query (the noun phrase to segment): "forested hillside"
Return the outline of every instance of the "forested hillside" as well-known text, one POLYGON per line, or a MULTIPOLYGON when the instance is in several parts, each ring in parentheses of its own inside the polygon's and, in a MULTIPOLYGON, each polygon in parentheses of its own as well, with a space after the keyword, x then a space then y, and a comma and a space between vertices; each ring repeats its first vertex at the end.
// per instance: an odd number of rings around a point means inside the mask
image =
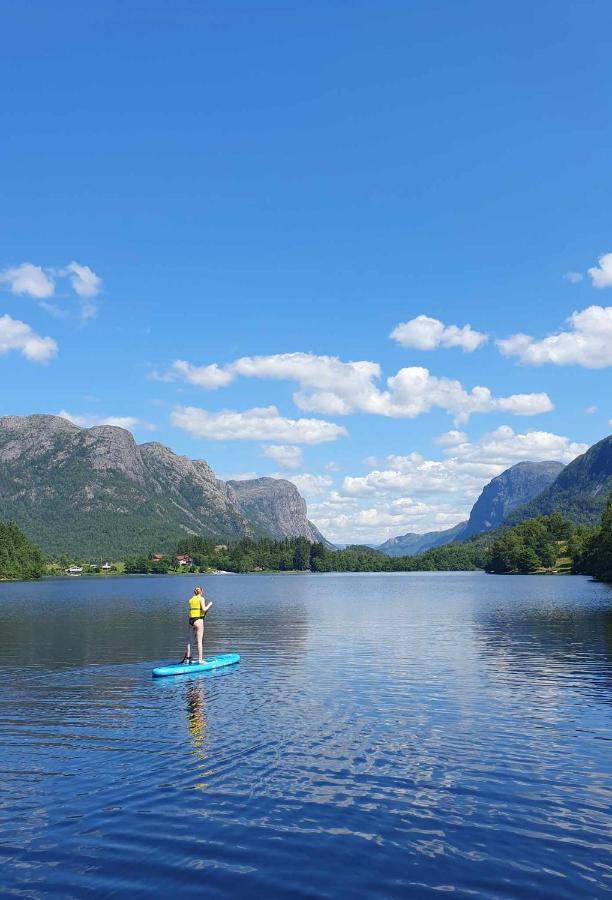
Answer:
POLYGON ((608 436, 591 447, 588 451, 571 462, 562 470, 553 483, 535 498, 514 510, 505 520, 506 524, 513 525, 522 520, 540 515, 547 515, 556 511, 577 524, 599 524, 606 502, 607 495, 612 489, 612 436, 608 436))
POLYGON ((45 559, 39 548, 29 542, 14 523, 0 523, 0 579, 22 579, 37 578, 44 574, 45 568, 45 559))
POLYGON ((289 480, 266 478, 232 486, 219 479, 205 461, 177 455, 158 442, 137 445, 130 431, 111 425, 82 428, 59 416, 0 417, 0 518, 16 522, 30 540, 37 542, 49 555, 76 554, 86 558, 120 558, 127 553, 145 553, 153 549, 169 552, 184 533, 195 533, 226 541, 249 536, 301 536, 316 540, 319 536, 308 521, 305 501, 289 480))

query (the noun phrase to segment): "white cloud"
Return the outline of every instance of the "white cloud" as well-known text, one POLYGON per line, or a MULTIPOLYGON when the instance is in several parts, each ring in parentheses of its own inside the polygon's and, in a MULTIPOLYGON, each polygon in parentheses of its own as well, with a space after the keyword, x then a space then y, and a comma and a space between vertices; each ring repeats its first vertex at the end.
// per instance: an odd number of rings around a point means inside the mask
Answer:
POLYGON ((327 489, 332 485, 332 479, 327 476, 307 473, 287 475, 288 474, 277 474, 272 477, 283 478, 292 482, 303 496, 307 498, 324 494, 327 489))
POLYGON ((40 267, 27 262, 14 267, 0 271, 0 283, 8 284, 10 292, 18 296, 24 294, 37 299, 44 299, 53 295, 55 287, 52 277, 40 267))
POLYGON ((81 265, 74 261, 66 267, 65 272, 69 277, 73 289, 81 301, 81 319, 86 320, 97 316, 97 306, 93 303, 92 298, 98 295, 101 289, 102 283, 102 279, 89 267, 85 265, 81 265))
POLYGON ((342 415, 359 412, 396 418, 413 418, 437 407, 449 412, 457 422, 466 422, 472 413, 486 413, 498 410, 518 415, 533 415, 549 411, 554 407, 545 393, 522 394, 496 398, 487 387, 477 386, 468 392, 457 380, 432 375, 427 368, 419 367, 403 368, 387 379, 386 389, 381 390, 376 382, 381 378, 380 365, 371 361, 343 362, 336 357, 322 356, 306 353, 290 353, 255 357, 243 357, 223 367, 215 365, 195 367, 183 361, 176 361, 167 373, 156 377, 167 380, 183 378, 190 383, 209 388, 227 384, 237 376, 296 381, 301 388, 292 397, 300 410, 328 415, 342 415))
POLYGON ((175 360, 167 372, 162 374, 154 373, 152 377, 156 380, 163 381, 171 381, 182 379, 188 383, 201 388, 210 390, 226 386, 233 381, 234 377, 231 371, 222 368, 215 364, 203 366, 194 366, 183 360, 175 360))
POLYGON ((378 544, 391 537, 408 532, 423 532, 451 527, 461 521, 462 517, 441 505, 412 500, 408 498, 400 498, 358 508, 354 501, 345 502, 343 506, 326 501, 308 504, 309 516, 321 530, 328 539, 338 543, 361 543, 378 544))
POLYGON ((452 415, 457 424, 466 422, 473 413, 486 413, 498 410, 518 415, 534 415, 552 410, 554 406, 546 393, 519 394, 498 398, 494 397, 488 387, 476 386, 470 391, 466 391, 459 381, 442 377, 433 376, 427 369, 419 367, 403 368, 394 376, 387 380, 389 390, 381 395, 381 405, 384 410, 383 414, 395 417, 413 418, 436 407, 443 409, 452 415))
POLYGON ((66 410, 62 410, 56 414, 68 420, 81 427, 86 428, 104 425, 110 425, 130 430, 140 427, 146 430, 154 430, 155 426, 136 417, 128 416, 105 416, 94 414, 79 414, 71 413, 66 410))
POLYGON ((495 400, 492 408, 503 412, 507 412, 516 415, 531 416, 551 411, 555 408, 546 393, 531 393, 529 394, 517 394, 495 400))
POLYGON ((245 411, 223 410, 219 412, 210 412, 201 408, 179 406, 174 409, 171 415, 171 422, 174 426, 184 429, 194 436, 216 440, 269 440, 312 445, 332 441, 348 434, 344 427, 318 419, 291 419, 282 417, 275 406, 249 409, 245 411))
POLYGON ((568 320, 568 330, 550 336, 540 340, 524 334, 516 334, 507 339, 495 342, 504 356, 517 356, 521 362, 530 365, 540 365, 548 362, 557 365, 578 365, 591 369, 602 368, 612 365, 612 307, 591 306, 581 311, 573 313, 568 320))
POLYGON ((587 270, 594 287, 599 288, 612 287, 612 253, 608 253, 599 257, 597 267, 592 267, 587 270))
POLYGON ((469 489, 475 489, 482 481, 482 476, 473 476, 468 472, 459 472, 456 464, 443 461, 424 460, 407 468, 399 464, 399 457, 386 463, 390 466, 394 463, 398 468, 375 469, 364 476, 345 476, 341 491, 348 496, 365 497, 372 495, 443 494, 463 493, 469 489))
POLYGON ((296 381, 302 390, 294 394, 294 401, 299 409, 332 415, 347 414, 354 411, 356 398, 361 397, 361 402, 366 405, 374 399, 378 391, 373 382, 380 377, 380 367, 377 363, 362 361, 344 363, 336 357, 322 356, 306 353, 288 353, 255 357, 244 357, 229 365, 230 370, 236 375, 253 378, 296 381))
POLYGON ((557 460, 567 463, 586 450, 588 445, 570 441, 566 437, 543 431, 534 431, 516 434, 509 426, 502 426, 475 442, 465 441, 448 447, 445 451, 447 458, 442 460, 427 460, 416 452, 405 456, 391 455, 386 458, 386 468, 374 470, 364 476, 344 477, 341 491, 348 496, 363 497, 373 495, 410 493, 415 495, 436 494, 453 495, 463 493, 468 500, 484 486, 486 482, 517 462, 528 460, 533 461, 557 460))
POLYGON ((579 283, 583 280, 583 276, 580 272, 569 271, 564 274, 564 279, 573 284, 579 283))
POLYGON ((303 453, 300 447, 292 445, 268 445, 262 449, 262 455, 273 460, 285 469, 296 469, 300 467, 303 461, 303 453))
POLYGON ((440 347, 445 348, 460 347, 466 352, 472 352, 488 340, 486 335, 472 329, 469 324, 461 327, 453 325, 447 326, 439 320, 425 315, 420 315, 415 318, 404 323, 397 324, 389 336, 402 346, 425 350, 432 350, 440 347))
POLYGON ((309 516, 330 540, 341 541, 366 540, 370 542, 378 542, 410 530, 418 533, 450 527, 467 518, 471 507, 485 485, 495 476, 520 461, 558 460, 566 464, 586 450, 588 445, 575 442, 564 436, 542 431, 515 432, 508 426, 503 426, 472 442, 461 432, 450 433, 454 436, 444 447, 442 459, 427 459, 418 453, 387 456, 383 464, 364 476, 348 476, 343 479, 340 491, 331 490, 329 494, 309 507, 309 516))
POLYGON ((56 342, 50 337, 43 337, 39 335, 28 325, 5 314, 0 317, 0 355, 15 349, 19 352, 29 361, 39 363, 47 363, 57 352, 58 348, 56 342))
POLYGON ((331 460, 325 464, 325 469, 329 471, 336 472, 341 471, 342 467, 337 463, 333 460, 331 460))
POLYGON ((66 315, 65 311, 56 305, 44 302, 55 294, 56 279, 68 278, 72 288, 80 300, 80 317, 84 320, 94 317, 98 312, 92 298, 99 294, 103 280, 89 267, 73 261, 64 268, 43 268, 27 262, 0 272, 0 284, 7 284, 14 295, 26 295, 41 301, 40 305, 53 315, 61 317, 66 315))
POLYGON ((464 432, 456 430, 451 430, 440 435, 434 439, 434 443, 443 447, 452 447, 467 441, 467 436, 464 432))
POLYGON ((102 280, 99 276, 95 274, 91 268, 73 261, 66 267, 66 271, 70 274, 70 280, 74 291, 81 297, 91 297, 95 296, 100 292, 102 284, 102 280))
POLYGON ((598 410, 598 408, 595 404, 590 406, 586 407, 584 411, 586 415, 591 415, 595 414, 598 410))
POLYGON ((456 459, 465 462, 469 461, 497 466, 507 467, 523 460, 536 461, 557 460, 567 464, 588 449, 588 444, 572 441, 567 437, 544 431, 532 431, 516 434, 510 426, 502 426, 494 431, 486 434, 478 441, 474 443, 466 442, 450 451, 456 459))

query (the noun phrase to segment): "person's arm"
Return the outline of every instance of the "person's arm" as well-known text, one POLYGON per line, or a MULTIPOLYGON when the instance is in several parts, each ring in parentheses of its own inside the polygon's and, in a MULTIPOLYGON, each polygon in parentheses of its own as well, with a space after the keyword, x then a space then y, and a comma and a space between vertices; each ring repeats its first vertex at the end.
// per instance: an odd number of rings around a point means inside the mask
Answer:
POLYGON ((212 601, 207 602, 203 599, 202 598, 201 604, 202 612, 204 616, 212 606, 213 605, 212 601))

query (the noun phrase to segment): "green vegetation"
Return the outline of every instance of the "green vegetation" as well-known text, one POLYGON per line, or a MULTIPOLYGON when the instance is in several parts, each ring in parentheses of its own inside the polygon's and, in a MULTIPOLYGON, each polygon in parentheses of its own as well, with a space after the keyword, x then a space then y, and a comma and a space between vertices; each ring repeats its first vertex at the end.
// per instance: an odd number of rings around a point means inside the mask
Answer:
POLYGON ((475 542, 449 545, 433 549, 414 557, 389 557, 369 547, 353 545, 339 551, 330 550, 323 543, 311 543, 302 536, 280 540, 265 538, 259 540, 243 539, 229 545, 215 545, 214 541, 198 536, 191 536, 180 541, 173 556, 156 559, 142 556, 129 558, 125 563, 125 571, 129 574, 141 573, 160 574, 177 571, 198 572, 220 570, 238 573, 255 572, 311 571, 316 572, 385 572, 402 571, 473 570, 483 566, 481 547, 475 542), (177 557, 188 557, 182 566, 177 557))
POLYGON ((593 574, 588 570, 587 555, 592 552, 593 540, 603 530, 592 526, 576 525, 556 512, 548 516, 541 516, 527 520, 513 527, 502 530, 496 537, 485 557, 485 568, 487 572, 503 574, 546 572, 565 574, 576 573, 593 574))
POLYGON ((488 572, 501 574, 514 573, 528 573, 540 570, 551 570, 555 565, 561 549, 565 549, 573 530, 572 524, 557 513, 550 516, 541 516, 523 522, 512 528, 505 529, 492 545, 485 559, 485 568, 488 572))
POLYGON ((576 547, 574 559, 573 571, 579 574, 588 574, 601 581, 612 582, 612 493, 608 498, 602 517, 601 524, 598 528, 591 529, 589 533, 584 536, 580 545, 576 547))
POLYGON ((44 574, 46 565, 45 559, 39 548, 29 542, 14 523, 0 523, 0 579, 25 579, 38 578, 44 574))
MULTIPOLYGON (((459 571, 483 569, 492 573, 571 572, 590 575, 603 581, 612 581, 612 499, 611 495, 599 527, 576 526, 557 513, 528 520, 515 526, 479 535, 467 541, 448 544, 411 557, 390 557, 367 546, 354 545, 338 551, 331 550, 321 543, 311 543, 302 536, 280 540, 264 538, 258 540, 242 539, 226 545, 198 535, 180 539, 174 554, 130 557, 123 563, 113 564, 112 571, 123 571, 127 574, 199 573, 220 570, 238 573, 307 571, 318 572, 364 572, 459 571)), ((40 550, 28 542, 15 524, 0 524, 0 578, 22 579, 40 577, 46 571, 46 562, 40 550)), ((87 562, 62 557, 54 568, 62 574, 69 563, 81 563, 85 574, 102 573, 100 563, 94 570, 87 562)))

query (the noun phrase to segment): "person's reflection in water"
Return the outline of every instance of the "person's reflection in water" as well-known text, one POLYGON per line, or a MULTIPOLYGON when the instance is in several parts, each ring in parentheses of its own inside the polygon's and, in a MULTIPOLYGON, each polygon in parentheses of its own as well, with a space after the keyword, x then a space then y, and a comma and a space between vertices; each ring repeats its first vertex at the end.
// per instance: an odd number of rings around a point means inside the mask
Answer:
MULTIPOLYGON (((200 678, 187 685, 186 696, 187 724, 192 746, 192 750, 198 763, 197 770, 200 776, 206 776, 205 766, 207 761, 206 746, 207 727, 205 709, 204 683, 200 678)), ((199 781, 193 787, 197 790, 204 790, 207 786, 206 781, 199 781)))

